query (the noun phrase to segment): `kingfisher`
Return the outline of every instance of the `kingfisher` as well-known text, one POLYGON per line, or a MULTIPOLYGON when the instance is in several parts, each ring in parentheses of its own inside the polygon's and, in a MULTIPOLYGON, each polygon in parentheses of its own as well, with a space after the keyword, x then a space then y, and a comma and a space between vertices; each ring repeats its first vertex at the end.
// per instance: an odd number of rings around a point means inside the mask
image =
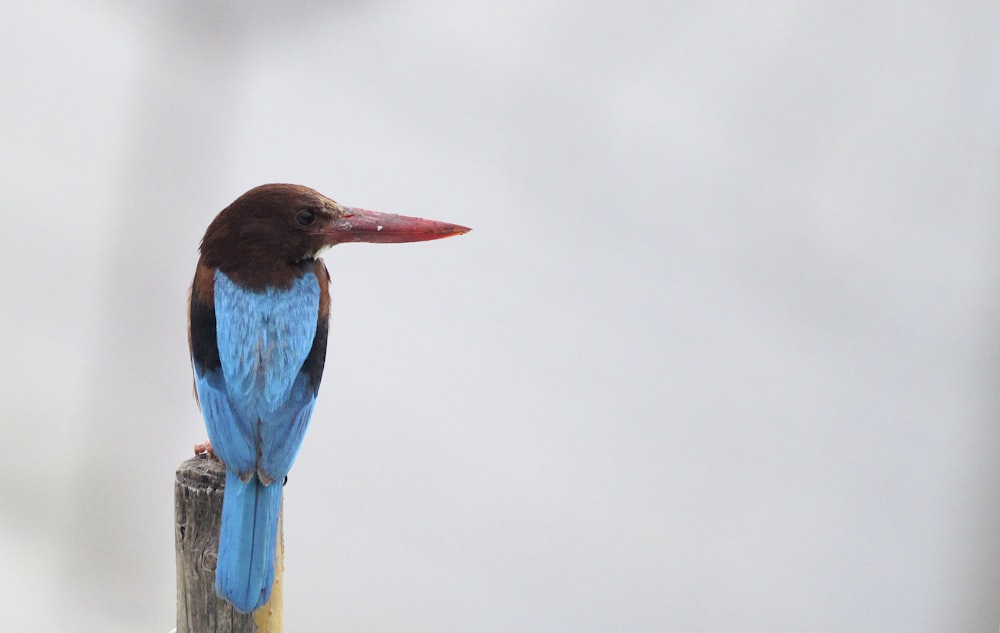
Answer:
POLYGON ((189 301, 189 341, 196 395, 204 419, 211 449, 225 463, 226 475, 215 585, 216 591, 240 612, 251 613, 269 601, 274 577, 278 522, 283 484, 299 449, 312 414, 325 365, 330 304, 329 273, 319 254, 330 246, 347 242, 399 243, 433 240, 466 233, 471 229, 459 225, 344 206, 310 188, 291 184, 266 184, 247 191, 217 215, 203 237, 189 301))

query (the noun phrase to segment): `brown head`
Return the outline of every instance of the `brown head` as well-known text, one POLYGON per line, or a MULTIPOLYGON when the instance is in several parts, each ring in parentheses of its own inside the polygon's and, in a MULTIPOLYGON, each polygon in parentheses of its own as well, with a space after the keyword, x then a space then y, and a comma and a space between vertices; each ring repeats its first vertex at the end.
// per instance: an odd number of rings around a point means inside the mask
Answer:
POLYGON ((247 287, 286 286, 301 274, 304 264, 311 261, 325 248, 344 242, 396 243, 433 240, 465 233, 471 229, 453 224, 378 212, 344 206, 307 187, 288 184, 269 184, 254 188, 242 195, 220 213, 209 226, 201 243, 201 264, 220 269, 236 282, 247 287))

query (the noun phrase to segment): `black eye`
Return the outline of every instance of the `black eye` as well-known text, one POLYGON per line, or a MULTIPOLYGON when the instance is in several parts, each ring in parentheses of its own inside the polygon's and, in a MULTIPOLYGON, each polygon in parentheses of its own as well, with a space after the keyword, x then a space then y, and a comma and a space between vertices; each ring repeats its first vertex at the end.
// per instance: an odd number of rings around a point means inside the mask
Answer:
POLYGON ((303 226, 308 226, 315 222, 316 217, 314 212, 309 210, 300 210, 296 215, 296 219, 297 223, 303 226))

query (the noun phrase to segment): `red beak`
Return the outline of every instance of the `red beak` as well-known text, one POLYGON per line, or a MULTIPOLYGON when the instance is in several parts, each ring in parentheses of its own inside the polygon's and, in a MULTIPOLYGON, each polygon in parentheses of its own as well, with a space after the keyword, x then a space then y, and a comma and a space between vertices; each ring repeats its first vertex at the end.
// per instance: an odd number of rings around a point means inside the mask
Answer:
POLYGON ((413 242, 439 239, 469 232, 470 228, 443 222, 374 211, 357 208, 346 207, 342 216, 323 230, 330 244, 349 242, 393 243, 413 242))

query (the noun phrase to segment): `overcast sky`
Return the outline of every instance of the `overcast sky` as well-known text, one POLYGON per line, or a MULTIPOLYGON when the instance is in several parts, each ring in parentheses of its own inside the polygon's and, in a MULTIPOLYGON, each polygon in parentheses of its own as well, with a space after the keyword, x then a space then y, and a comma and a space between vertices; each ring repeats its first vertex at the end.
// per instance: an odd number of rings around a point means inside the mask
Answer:
POLYGON ((1 590, 11 631, 167 632, 174 626, 173 471, 206 434, 192 396, 184 310, 200 237, 215 214, 248 188, 267 182, 303 183, 349 205, 440 219, 474 227, 468 236, 420 245, 340 245, 325 256, 333 278, 332 328, 326 374, 310 429, 285 491, 287 630, 475 632, 844 631, 994 631, 1000 621, 1000 6, 990 2, 563 3, 552 0, 477 2, 44 1, 9 5, 0 24, 3 306, 0 312, 1 590))

